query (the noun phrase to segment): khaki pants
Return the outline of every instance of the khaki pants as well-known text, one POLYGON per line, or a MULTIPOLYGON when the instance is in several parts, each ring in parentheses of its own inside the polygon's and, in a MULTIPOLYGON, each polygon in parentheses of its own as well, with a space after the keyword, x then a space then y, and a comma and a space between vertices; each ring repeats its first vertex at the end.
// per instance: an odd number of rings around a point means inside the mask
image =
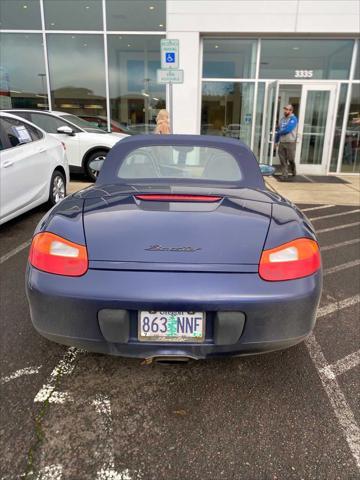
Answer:
POLYGON ((284 177, 288 177, 288 167, 290 166, 291 173, 296 176, 295 156, 296 146, 296 142, 280 142, 278 150, 278 153, 281 164, 282 174, 284 177))

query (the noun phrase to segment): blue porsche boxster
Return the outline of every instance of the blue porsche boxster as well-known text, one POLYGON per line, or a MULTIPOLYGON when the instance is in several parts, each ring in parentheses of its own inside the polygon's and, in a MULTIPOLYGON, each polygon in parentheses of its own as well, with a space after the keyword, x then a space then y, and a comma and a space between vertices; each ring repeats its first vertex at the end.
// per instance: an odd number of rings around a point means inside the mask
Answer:
POLYGON ((266 189, 261 171, 254 155, 249 148, 237 140, 221 137, 180 135, 152 135, 125 138, 113 147, 102 166, 95 163, 91 168, 100 172, 94 185, 67 197, 46 214, 37 227, 32 241, 26 277, 26 285, 32 321, 39 333, 49 339, 62 344, 79 346, 88 350, 125 356, 148 358, 200 359, 215 356, 252 354, 286 348, 304 340, 313 329, 322 286, 321 258, 314 230, 306 217, 289 201, 266 189))

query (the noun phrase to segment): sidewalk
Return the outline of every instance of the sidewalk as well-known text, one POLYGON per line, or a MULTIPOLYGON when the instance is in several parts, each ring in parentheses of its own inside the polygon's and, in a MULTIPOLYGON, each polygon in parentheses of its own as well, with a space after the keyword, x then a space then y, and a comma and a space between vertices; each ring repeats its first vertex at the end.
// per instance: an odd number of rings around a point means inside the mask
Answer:
MULTIPOLYGON (((274 177, 264 177, 266 184, 269 189, 278 193, 295 203, 313 204, 349 205, 360 205, 360 176, 339 176, 338 177, 349 183, 302 183, 293 181, 289 182, 278 182, 274 177)), ((84 188, 92 184, 85 181, 80 181, 71 181, 68 190, 69 194, 84 188)))
POLYGON ((295 203, 312 204, 351 205, 359 206, 360 202, 360 176, 344 176, 338 175, 337 177, 349 183, 302 183, 294 181, 284 182, 280 182, 272 177, 264 177, 266 184, 269 189, 278 193, 295 203))

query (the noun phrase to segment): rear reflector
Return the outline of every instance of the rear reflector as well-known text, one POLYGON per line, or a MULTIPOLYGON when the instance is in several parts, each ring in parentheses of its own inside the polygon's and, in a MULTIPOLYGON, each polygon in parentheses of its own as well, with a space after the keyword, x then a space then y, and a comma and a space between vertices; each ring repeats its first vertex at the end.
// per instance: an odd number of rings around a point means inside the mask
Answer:
POLYGON ((205 195, 199 195, 177 194, 143 194, 141 195, 136 195, 135 198, 139 200, 148 201, 156 201, 177 202, 218 202, 223 198, 219 196, 205 195))
POLYGON ((32 266, 47 273, 69 276, 80 276, 86 273, 88 269, 88 261, 87 250, 85 246, 71 242, 57 235, 47 232, 36 234, 33 239, 30 250, 29 257, 29 261, 32 266))
POLYGON ((321 265, 321 261, 319 247, 316 241, 306 238, 300 238, 269 250, 264 250, 261 257, 259 267, 259 275, 263 280, 272 281, 280 281, 300 278, 308 276, 320 269, 321 265))

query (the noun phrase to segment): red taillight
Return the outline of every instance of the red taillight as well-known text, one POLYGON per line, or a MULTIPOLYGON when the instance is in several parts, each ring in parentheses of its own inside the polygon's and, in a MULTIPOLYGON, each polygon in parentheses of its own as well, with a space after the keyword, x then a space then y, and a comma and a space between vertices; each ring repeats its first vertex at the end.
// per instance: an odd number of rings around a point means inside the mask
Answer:
POLYGON ((305 238, 300 238, 269 250, 264 250, 261 257, 259 267, 259 275, 263 280, 272 281, 280 281, 300 278, 308 276, 320 269, 321 265, 321 261, 319 247, 316 241, 305 238))
POLYGON ((208 195, 200 195, 178 194, 142 194, 140 195, 136 195, 135 198, 140 200, 147 201, 157 201, 178 202, 216 202, 220 201, 222 197, 218 196, 208 195))
POLYGON ((82 276, 88 269, 88 261, 87 250, 85 246, 67 240, 57 235, 47 232, 36 234, 33 239, 30 250, 29 256, 29 260, 32 266, 47 273, 70 276, 82 276))

